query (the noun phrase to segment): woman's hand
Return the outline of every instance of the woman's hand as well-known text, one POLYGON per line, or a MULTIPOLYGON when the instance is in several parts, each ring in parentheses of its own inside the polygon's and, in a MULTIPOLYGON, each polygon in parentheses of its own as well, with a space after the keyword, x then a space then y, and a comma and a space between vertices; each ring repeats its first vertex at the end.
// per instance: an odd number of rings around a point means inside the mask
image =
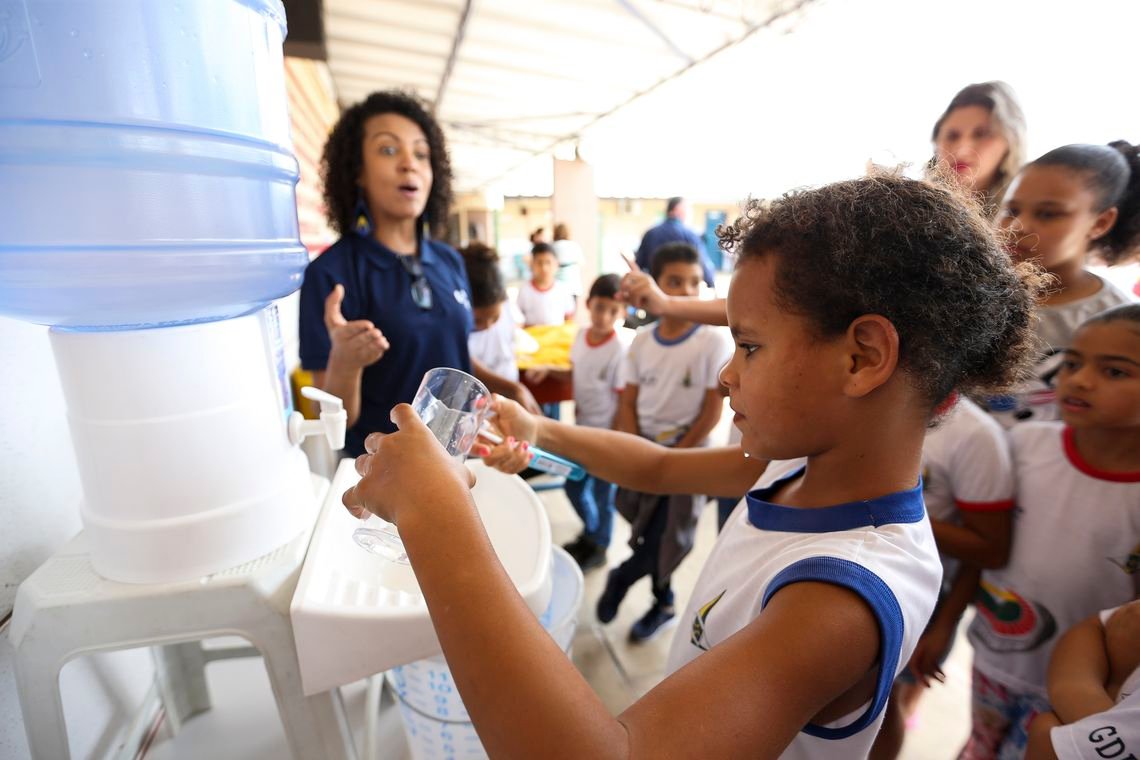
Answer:
POLYGON ((464 499, 470 500, 469 490, 474 484, 474 475, 463 465, 452 458, 408 404, 399 404, 392 410, 391 417, 399 431, 388 435, 373 433, 365 439, 366 454, 356 458, 356 468, 361 477, 360 482, 342 495, 342 502, 354 517, 365 517, 368 511, 398 526, 403 510, 410 508, 417 510, 442 508, 464 499))
POLYGON ((669 298, 658 286, 651 276, 643 271, 638 270, 629 272, 622 277, 619 294, 621 300, 654 315, 664 315, 668 308, 669 298))
POLYGON ((326 298, 325 304, 324 321, 332 344, 329 357, 329 365, 337 364, 355 369, 361 369, 380 360, 389 347, 389 343, 380 330, 369 320, 359 320, 347 321, 341 311, 344 294, 344 287, 338 283, 326 298))
POLYGON ((531 456, 530 445, 536 442, 541 414, 533 414, 522 408, 518 403, 496 394, 492 403, 491 412, 491 419, 503 439, 502 443, 493 446, 483 438, 471 449, 473 455, 482 457, 486 464, 509 474, 520 472, 528 466, 531 456))

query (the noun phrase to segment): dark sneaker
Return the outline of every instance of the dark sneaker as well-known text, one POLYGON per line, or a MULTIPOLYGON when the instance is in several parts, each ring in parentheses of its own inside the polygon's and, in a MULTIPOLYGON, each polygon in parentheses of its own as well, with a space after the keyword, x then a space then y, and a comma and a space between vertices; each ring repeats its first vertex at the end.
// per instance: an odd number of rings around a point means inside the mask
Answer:
POLYGON ((609 572, 605 587, 597 602, 596 613, 598 620, 602 623, 610 623, 616 615, 619 605, 629 590, 629 586, 624 584, 617 576, 618 568, 609 572))
POLYGON ((581 570, 586 571, 606 565, 606 547, 600 545, 589 539, 584 539, 583 545, 582 554, 576 558, 581 570))
POLYGON ((633 643, 643 643, 649 641, 662 631, 672 627, 677 622, 673 606, 663 606, 655 602, 648 612, 632 626, 628 639, 633 643))
POLYGON ((562 546, 562 548, 581 566, 582 558, 585 552, 586 544, 589 540, 584 533, 578 536, 575 540, 562 546))

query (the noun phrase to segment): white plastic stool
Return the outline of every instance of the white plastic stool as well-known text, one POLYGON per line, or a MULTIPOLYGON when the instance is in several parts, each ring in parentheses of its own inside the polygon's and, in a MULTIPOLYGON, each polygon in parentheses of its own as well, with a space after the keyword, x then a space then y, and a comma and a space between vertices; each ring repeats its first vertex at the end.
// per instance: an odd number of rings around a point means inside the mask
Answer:
MULTIPOLYGON (((15 650, 15 674, 31 756, 37 760, 63 760, 70 757, 58 674, 71 658, 95 652, 198 641, 214 636, 235 635, 246 638, 263 656, 289 746, 296 760, 355 760, 356 755, 338 689, 307 697, 303 696, 289 609, 311 533, 308 529, 291 542, 247 564, 190 582, 155 585, 122 584, 104 579, 93 570, 83 533, 70 541, 19 587, 9 634, 15 650)), ((188 716, 210 707, 203 671, 207 659, 198 646, 163 646, 159 660, 160 681, 165 679, 166 707, 175 728, 188 716)), ((320 500, 314 499, 314 520, 320 500)))

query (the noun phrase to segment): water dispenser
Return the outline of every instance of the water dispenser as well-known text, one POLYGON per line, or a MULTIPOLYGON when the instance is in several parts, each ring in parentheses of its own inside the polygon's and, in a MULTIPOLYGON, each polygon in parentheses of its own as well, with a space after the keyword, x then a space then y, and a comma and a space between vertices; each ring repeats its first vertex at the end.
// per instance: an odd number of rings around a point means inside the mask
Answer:
POLYGON ((151 1, 15 0, 0 7, 0 243, 0 315, 52 326, 50 338, 62 382, 84 495, 81 511, 97 570, 111 580, 157 583, 192 578, 252 559, 282 544, 311 522, 314 504, 305 457, 286 435, 291 403, 279 326, 268 303, 297 289, 309 258, 299 239, 294 189, 300 173, 290 145, 282 50, 286 19, 280 0, 151 1))
MULTIPOLYGON (((309 258, 299 238, 294 192, 299 167, 291 152, 282 53, 286 16, 279 0, 5 0, 0 12, 0 315, 47 325, 63 389, 83 492, 81 513, 92 565, 105 579, 125 583, 209 586, 209 578, 268 554, 316 524, 290 609, 305 693, 313 693, 440 651, 411 567, 386 562, 357 548, 339 495, 358 479, 349 461, 342 463, 323 506, 314 495, 305 457, 295 444, 308 433, 342 444, 345 416, 336 399, 320 393, 321 421, 305 423, 293 411, 275 300, 298 289, 309 258)), ((550 596, 550 529, 540 501, 519 479, 484 469, 474 495, 492 543, 530 608, 540 614, 550 596)), ((23 629, 33 611, 18 609, 13 630, 23 629)))

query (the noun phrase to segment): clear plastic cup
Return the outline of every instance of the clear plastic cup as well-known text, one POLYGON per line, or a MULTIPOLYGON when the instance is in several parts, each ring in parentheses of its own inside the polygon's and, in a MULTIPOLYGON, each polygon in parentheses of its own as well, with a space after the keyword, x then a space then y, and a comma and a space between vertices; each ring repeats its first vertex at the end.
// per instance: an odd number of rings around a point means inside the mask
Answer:
MULTIPOLYGON (((433 368, 426 373, 412 402, 413 409, 451 456, 462 462, 474 444, 491 404, 491 393, 478 379, 462 371, 450 368, 433 368)), ((358 545, 393 562, 408 564, 408 559, 395 526, 371 513, 354 532, 353 537, 358 545)))

